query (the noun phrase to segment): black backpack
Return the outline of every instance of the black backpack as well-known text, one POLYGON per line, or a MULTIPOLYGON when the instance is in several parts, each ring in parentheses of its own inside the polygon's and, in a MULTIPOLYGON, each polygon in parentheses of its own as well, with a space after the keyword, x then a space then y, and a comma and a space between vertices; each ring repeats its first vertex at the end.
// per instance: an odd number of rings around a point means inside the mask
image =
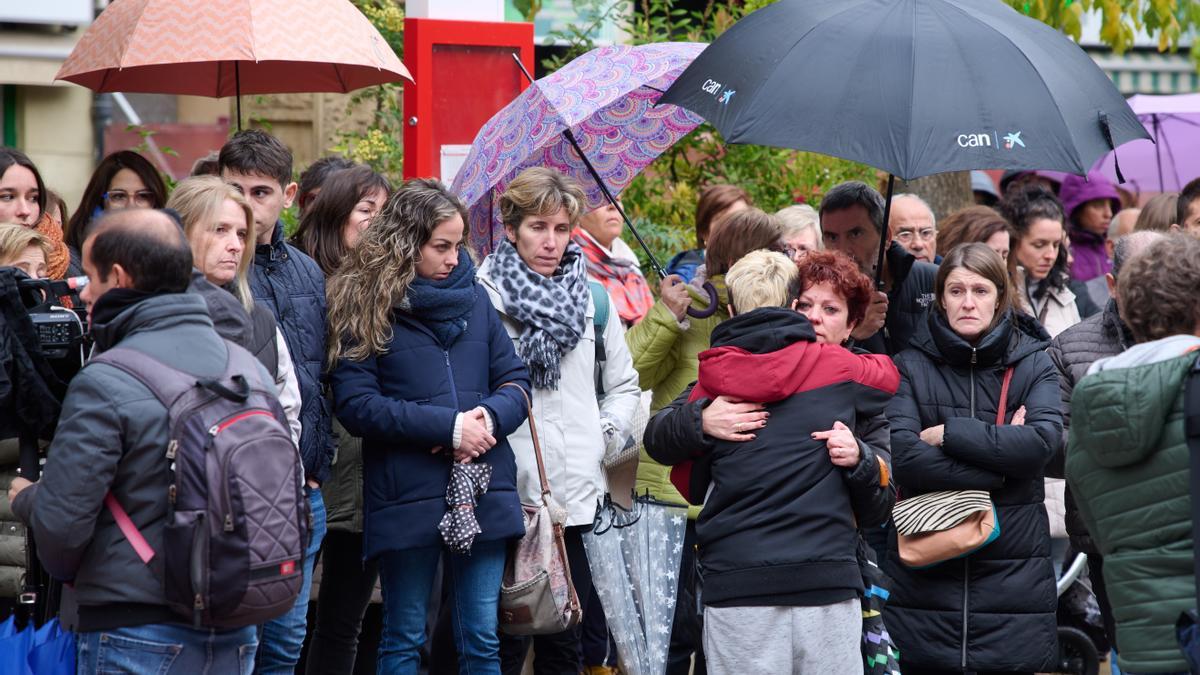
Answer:
MULTIPOLYGON (((163 540, 164 593, 168 606, 196 626, 223 629, 262 624, 290 611, 302 585, 302 563, 311 528, 308 501, 303 492, 303 469, 273 384, 262 380, 257 359, 244 349, 227 341, 228 357, 225 371, 218 379, 202 380, 129 348, 114 347, 90 360, 117 368, 142 382, 168 410, 169 437, 163 442, 164 460, 171 463, 171 480, 166 497, 169 505, 163 540)), ((104 499, 119 527, 145 564, 156 555, 111 493, 104 499)))

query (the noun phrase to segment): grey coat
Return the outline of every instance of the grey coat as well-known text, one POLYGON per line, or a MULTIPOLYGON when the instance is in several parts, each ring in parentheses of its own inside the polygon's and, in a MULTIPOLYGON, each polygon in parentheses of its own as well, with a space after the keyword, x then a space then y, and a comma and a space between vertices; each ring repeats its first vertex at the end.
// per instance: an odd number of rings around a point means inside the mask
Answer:
MULTIPOLYGON (((1102 311, 1065 330, 1053 339, 1047 351, 1058 373, 1063 415, 1063 446, 1047 467, 1047 475, 1061 478, 1064 474, 1064 457, 1070 424, 1070 405, 1074 387, 1087 373, 1089 367, 1097 360, 1122 353, 1134 344, 1133 336, 1120 318, 1115 301, 1110 299, 1102 311)), ((1065 495, 1065 513, 1066 529, 1073 545, 1078 549, 1091 555, 1098 555, 1098 551, 1091 540, 1068 485, 1065 495)))
MULTIPOLYGON (((49 573, 60 580, 73 581, 79 605, 79 629, 84 632, 178 620, 165 606, 162 583, 162 555, 143 565, 102 502, 110 490, 155 551, 161 551, 168 504, 169 464, 164 455, 168 434, 166 409, 142 383, 108 364, 87 365, 71 382, 41 481, 20 493, 13 505, 14 513, 33 528, 40 560, 49 573)), ((98 352, 119 345, 133 349, 201 378, 223 374, 228 348, 215 331, 203 298, 193 294, 162 294, 132 304, 108 323, 93 328, 98 352)), ((273 381, 261 366, 259 375, 265 383, 273 381)))

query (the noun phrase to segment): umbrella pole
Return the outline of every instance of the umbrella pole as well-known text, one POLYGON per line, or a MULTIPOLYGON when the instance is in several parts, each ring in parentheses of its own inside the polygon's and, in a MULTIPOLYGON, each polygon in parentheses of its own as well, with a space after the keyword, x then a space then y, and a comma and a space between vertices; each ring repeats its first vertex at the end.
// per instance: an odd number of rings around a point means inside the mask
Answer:
POLYGON ((1152 118, 1154 130, 1153 135, 1156 148, 1156 157, 1158 177, 1160 186, 1160 192, 1165 192, 1164 185, 1164 177, 1161 153, 1160 122, 1158 114, 1154 114, 1152 118))
POLYGON ((240 62, 235 60, 235 87, 236 109, 236 117, 237 131, 242 131, 242 115, 240 95, 240 62))
POLYGON ((875 272, 875 283, 877 290, 884 291, 883 270, 886 250, 889 242, 889 236, 888 238, 890 211, 894 190, 895 176, 889 172, 886 197, 883 215, 883 228, 880 234, 880 244, 875 272))

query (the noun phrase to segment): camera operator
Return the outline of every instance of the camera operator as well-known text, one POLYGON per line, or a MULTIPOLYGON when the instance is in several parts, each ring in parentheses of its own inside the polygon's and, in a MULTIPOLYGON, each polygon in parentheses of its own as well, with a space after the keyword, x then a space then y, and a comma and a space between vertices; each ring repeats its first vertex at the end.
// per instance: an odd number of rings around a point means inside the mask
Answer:
MULTIPOLYGON (((25 573, 26 533, 24 525, 13 516, 6 494, 0 496, 0 592, 0 619, 11 615, 16 607, 17 600, 23 589, 22 579, 25 573)), ((16 268, 31 278, 41 279, 46 277, 47 260, 51 254, 52 246, 48 238, 36 231, 18 224, 0 224, 0 268, 16 268)), ((16 343, 5 319, 0 317, 0 348, 3 352, 4 371, 0 376, 0 390, 9 389, 11 405, 4 405, 4 396, 0 395, 0 415, 10 420, 18 420, 15 397, 25 395, 11 390, 16 375, 13 360, 24 358, 12 352, 16 343)), ((18 474, 20 455, 19 429, 14 426, 0 424, 0 485, 8 485, 18 474)), ((9 299, 14 311, 21 312, 21 300, 15 295, 9 299)), ((19 283, 19 275, 9 275, 12 282, 19 283)))

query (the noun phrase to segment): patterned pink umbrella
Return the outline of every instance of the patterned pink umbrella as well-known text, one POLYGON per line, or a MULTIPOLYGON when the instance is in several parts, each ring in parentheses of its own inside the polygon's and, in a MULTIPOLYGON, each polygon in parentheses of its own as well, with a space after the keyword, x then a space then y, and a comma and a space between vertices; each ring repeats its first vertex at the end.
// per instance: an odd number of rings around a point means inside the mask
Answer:
POLYGON ((606 201, 603 190, 562 133, 570 131, 608 188, 617 195, 654 159, 703 121, 699 116, 673 105, 655 105, 659 96, 706 46, 698 43, 659 43, 636 46, 615 45, 592 50, 536 82, 489 120, 479 132, 468 155, 455 178, 452 189, 469 207, 473 245, 483 254, 489 253, 502 235, 497 201, 508 183, 526 168, 537 166, 553 168, 580 181, 593 209, 606 201))
POLYGON ((293 92, 344 92, 413 77, 367 18, 347 0, 114 0, 86 31, 55 77, 101 92, 132 92, 197 95, 216 97, 293 92))

